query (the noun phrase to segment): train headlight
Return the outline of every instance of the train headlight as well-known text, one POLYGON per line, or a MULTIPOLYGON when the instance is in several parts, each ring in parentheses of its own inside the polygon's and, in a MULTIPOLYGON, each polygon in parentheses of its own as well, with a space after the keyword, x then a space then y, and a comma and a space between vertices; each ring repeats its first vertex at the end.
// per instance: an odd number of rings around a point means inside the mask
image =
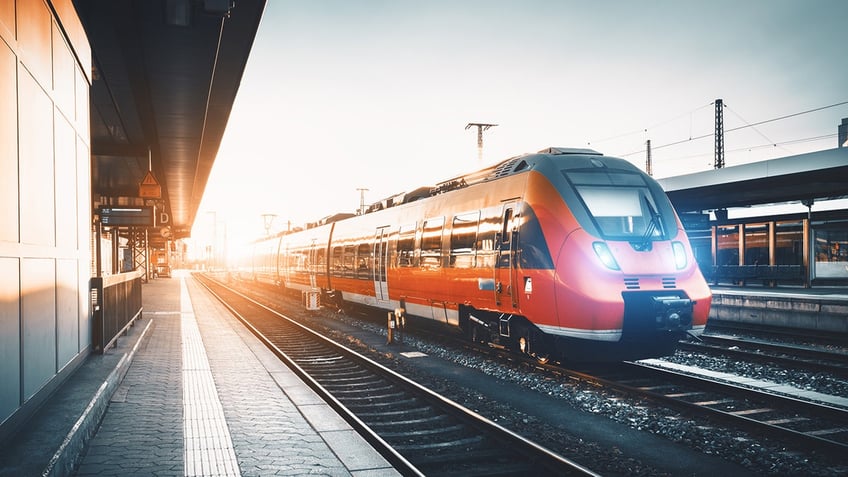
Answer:
POLYGON ((681 242, 672 242, 672 247, 674 256, 674 260, 675 266, 677 270, 681 270, 685 268, 687 264, 687 258, 684 246, 681 242))
POLYGON ((609 248, 605 242, 593 242, 593 248, 595 253, 602 263, 608 268, 612 270, 620 270, 619 266, 612 254, 609 248))

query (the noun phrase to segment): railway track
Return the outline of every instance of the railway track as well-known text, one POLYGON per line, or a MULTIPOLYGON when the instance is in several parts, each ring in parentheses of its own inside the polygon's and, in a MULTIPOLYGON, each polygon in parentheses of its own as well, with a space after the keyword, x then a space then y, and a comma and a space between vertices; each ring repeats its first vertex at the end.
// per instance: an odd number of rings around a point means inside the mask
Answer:
POLYGON ((780 365, 808 370, 814 372, 827 372, 843 378, 848 377, 848 354, 834 352, 807 346, 770 342, 762 340, 723 335, 705 335, 700 335, 700 342, 681 342, 678 348, 702 353, 717 354, 747 360, 780 365))
POLYGON ((739 334, 760 337, 766 339, 796 343, 815 343, 819 345, 829 345, 843 348, 848 346, 848 334, 806 329, 799 329, 758 324, 711 319, 706 330, 706 334, 739 334))
MULTIPOLYGON (((646 397, 653 401, 690 414, 715 418, 762 436, 779 438, 799 447, 839 456, 848 451, 848 409, 840 408, 746 387, 637 362, 628 362, 610 366, 597 366, 586 369, 571 369, 559 363, 543 364, 534 359, 496 348, 453 338, 417 327, 415 333, 440 342, 451 341, 451 345, 481 353, 510 363, 519 364, 529 372, 540 372, 571 379, 575 378, 638 397, 646 397)), ((837 363, 821 363, 823 355, 812 352, 816 359, 810 362, 798 361, 796 356, 784 357, 787 365, 806 366, 819 370, 839 366, 839 356, 825 355, 837 363)), ((772 350, 786 353, 795 350, 776 347, 772 350)), ((763 360, 774 363, 776 359, 767 355, 763 360)), ((751 353, 744 353, 746 360, 752 357, 751 353)), ((793 354, 803 354, 803 349, 793 354)))
POLYGON ((632 395, 645 397, 690 412, 704 414, 734 423, 768 437, 778 437, 799 447, 827 452, 833 455, 843 455, 848 449, 848 410, 714 380, 699 376, 690 375, 644 363, 623 363, 607 369, 584 372, 568 371, 568 373, 610 388, 622 390, 632 395))
POLYGON ((315 332, 250 298, 208 278, 195 277, 274 352, 332 406, 404 475, 597 475, 589 470, 540 446, 417 384, 365 357, 315 332))

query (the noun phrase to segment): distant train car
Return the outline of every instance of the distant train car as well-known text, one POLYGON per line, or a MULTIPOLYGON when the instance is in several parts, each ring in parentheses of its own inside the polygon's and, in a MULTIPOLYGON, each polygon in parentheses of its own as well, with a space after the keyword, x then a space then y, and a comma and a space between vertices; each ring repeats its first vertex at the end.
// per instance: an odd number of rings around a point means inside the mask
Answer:
POLYGON ((683 227, 659 184, 630 163, 586 149, 549 148, 541 152, 512 158, 484 170, 373 204, 367 213, 257 242, 253 260, 254 278, 296 290, 320 290, 346 302, 394 310, 460 327, 470 339, 505 346, 544 360, 551 356, 577 361, 605 361, 659 356, 672 353, 678 340, 686 333, 700 334, 705 327, 712 295, 698 268, 683 227))

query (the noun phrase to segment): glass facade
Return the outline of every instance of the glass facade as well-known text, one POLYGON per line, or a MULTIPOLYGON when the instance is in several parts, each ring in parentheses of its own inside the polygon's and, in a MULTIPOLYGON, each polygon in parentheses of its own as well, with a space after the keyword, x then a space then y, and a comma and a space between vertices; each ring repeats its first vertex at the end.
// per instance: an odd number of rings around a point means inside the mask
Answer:
POLYGON ((803 230, 803 221, 784 221, 776 223, 776 239, 775 260, 776 264, 791 265, 803 265, 803 245, 804 241, 803 230))
MULTIPOLYGON (((743 285, 757 281, 767 285, 789 284, 811 286, 818 284, 827 285, 840 285, 848 283, 848 218, 844 211, 825 218, 801 219, 791 219, 712 226, 713 244, 713 266, 706 265, 702 259, 698 262, 706 277, 716 283, 731 283, 743 285)), ((692 244, 699 242, 697 237, 692 244)))
POLYGON ((717 249, 715 255, 715 265, 720 266, 730 266, 739 265, 739 225, 730 225, 728 226, 717 226, 715 231, 717 244, 717 249))
POLYGON ((848 280, 848 223, 842 223, 819 227, 815 228, 813 232, 814 256, 814 279, 837 279, 848 280))

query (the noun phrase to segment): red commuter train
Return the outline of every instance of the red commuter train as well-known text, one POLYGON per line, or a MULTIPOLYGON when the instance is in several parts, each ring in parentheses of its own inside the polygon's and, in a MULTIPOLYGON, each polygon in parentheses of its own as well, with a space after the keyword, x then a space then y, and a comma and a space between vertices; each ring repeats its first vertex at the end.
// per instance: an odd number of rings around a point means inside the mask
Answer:
POLYGON ((357 216, 337 217, 297 232, 283 233, 255 242, 250 264, 243 268, 253 279, 295 290, 319 290, 329 299, 392 310, 457 326, 471 339, 505 346, 544 360, 549 357, 577 361, 609 361, 659 356, 673 353, 676 343, 686 333, 698 334, 705 329, 712 294, 695 261, 687 236, 669 200, 657 182, 628 162, 586 149, 549 148, 537 153, 514 157, 480 171, 383 200, 357 216))

